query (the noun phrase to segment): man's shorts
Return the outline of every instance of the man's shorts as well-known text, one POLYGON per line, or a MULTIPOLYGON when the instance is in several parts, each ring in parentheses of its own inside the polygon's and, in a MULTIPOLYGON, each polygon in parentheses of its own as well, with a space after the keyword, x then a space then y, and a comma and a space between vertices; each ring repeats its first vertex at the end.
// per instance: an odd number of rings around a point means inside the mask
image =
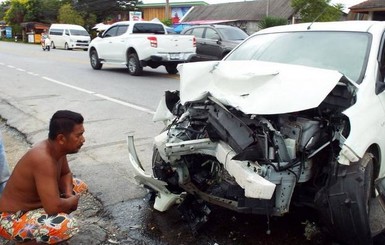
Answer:
MULTIPOLYGON (((54 215, 48 215, 43 208, 23 212, 22 210, 15 213, 0 212, 0 236, 1 236, 8 240, 13 240, 17 242, 25 242, 35 240, 39 243, 55 244, 69 239, 79 231, 77 222, 71 214, 61 213, 54 215)), ((74 178, 73 182, 74 186, 74 193, 83 193, 87 191, 88 187, 83 181, 74 178)))

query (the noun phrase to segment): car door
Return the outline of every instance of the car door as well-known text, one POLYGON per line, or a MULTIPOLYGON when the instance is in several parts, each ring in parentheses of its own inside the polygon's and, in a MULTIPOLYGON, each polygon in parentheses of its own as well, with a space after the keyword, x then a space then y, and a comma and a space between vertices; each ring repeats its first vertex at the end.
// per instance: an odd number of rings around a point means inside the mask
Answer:
POLYGON ((197 27, 189 30, 184 33, 186 35, 194 35, 196 39, 196 59, 199 60, 205 60, 204 48, 204 44, 203 35, 205 28, 203 27, 197 27))
POLYGON ((211 27, 207 27, 204 33, 202 43, 202 49, 201 47, 202 52, 206 57, 207 59, 214 60, 219 60, 223 58, 222 52, 221 39, 219 34, 218 31, 211 27))
MULTIPOLYGON (((365 83, 373 82, 370 84, 370 88, 375 89, 375 94, 379 101, 379 103, 374 100, 371 102, 372 96, 365 98, 366 100, 367 107, 362 110, 365 115, 365 121, 370 122, 370 124, 368 123, 365 125, 373 125, 372 128, 374 128, 375 134, 378 141, 376 142, 379 146, 382 157, 379 159, 382 159, 381 164, 381 172, 385 173, 384 172, 385 162, 385 155, 384 151, 385 147, 385 30, 382 37, 377 59, 378 63, 376 74, 372 79, 364 79, 365 83), (376 115, 374 116, 367 116, 369 115, 376 115)), ((369 74, 365 77, 371 77, 370 75, 371 71, 376 69, 368 69, 365 71, 369 74)), ((368 134, 365 132, 366 136, 368 134)))
MULTIPOLYGON (((376 87, 376 93, 378 96, 381 102, 381 104, 385 113, 385 31, 382 36, 382 38, 379 52, 378 57, 378 69, 375 89, 376 87)), ((381 124, 385 125, 385 117, 384 120, 381 124)))
POLYGON ((101 41, 99 44, 99 48, 100 52, 98 51, 100 58, 113 62, 122 63, 126 62, 125 50, 126 48, 126 39, 124 34, 128 31, 128 24, 123 24, 114 26, 109 29, 104 33, 101 41))
POLYGON ((117 61, 118 62, 126 62, 126 54, 127 42, 126 35, 125 35, 127 31, 129 26, 128 24, 123 24, 125 25, 119 25, 116 32, 116 36, 114 37, 113 38, 112 44, 113 54, 113 59, 117 61))
POLYGON ((118 27, 117 25, 111 27, 103 33, 102 37, 100 39, 97 44, 97 51, 100 58, 108 61, 112 61, 114 56, 114 52, 113 47, 114 38, 117 33, 118 27))

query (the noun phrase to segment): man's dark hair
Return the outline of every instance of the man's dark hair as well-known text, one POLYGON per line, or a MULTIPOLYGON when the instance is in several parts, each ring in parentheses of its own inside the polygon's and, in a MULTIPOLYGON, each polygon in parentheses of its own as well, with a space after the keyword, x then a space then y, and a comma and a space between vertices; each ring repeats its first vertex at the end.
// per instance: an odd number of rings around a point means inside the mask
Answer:
POLYGON ((49 133, 48 135, 49 139, 53 140, 60 134, 62 134, 67 135, 71 133, 73 129, 76 124, 82 124, 84 120, 83 116, 80 114, 72 111, 66 110, 59 110, 53 115, 50 121, 49 129, 49 133))

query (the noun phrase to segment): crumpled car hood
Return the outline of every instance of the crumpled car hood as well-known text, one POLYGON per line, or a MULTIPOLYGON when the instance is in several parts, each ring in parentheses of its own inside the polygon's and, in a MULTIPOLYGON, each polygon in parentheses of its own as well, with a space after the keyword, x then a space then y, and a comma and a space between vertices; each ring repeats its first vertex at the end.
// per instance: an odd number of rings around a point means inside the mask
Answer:
POLYGON ((180 98, 182 103, 191 102, 201 100, 211 95, 225 105, 232 106, 246 114, 277 114, 294 112, 318 107, 320 104, 338 83, 343 75, 337 71, 309 67, 296 65, 256 61, 210 61, 206 62, 186 63, 177 66, 181 77, 180 84, 180 98))

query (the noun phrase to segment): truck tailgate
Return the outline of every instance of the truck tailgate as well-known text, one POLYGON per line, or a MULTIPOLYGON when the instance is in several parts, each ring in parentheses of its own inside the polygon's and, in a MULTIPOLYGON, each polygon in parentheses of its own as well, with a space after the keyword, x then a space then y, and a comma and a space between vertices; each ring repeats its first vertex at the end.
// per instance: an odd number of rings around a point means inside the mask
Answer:
POLYGON ((180 52, 195 52, 196 49, 195 44, 195 40, 194 42, 195 37, 191 35, 157 35, 158 43, 157 52, 161 53, 180 52))

